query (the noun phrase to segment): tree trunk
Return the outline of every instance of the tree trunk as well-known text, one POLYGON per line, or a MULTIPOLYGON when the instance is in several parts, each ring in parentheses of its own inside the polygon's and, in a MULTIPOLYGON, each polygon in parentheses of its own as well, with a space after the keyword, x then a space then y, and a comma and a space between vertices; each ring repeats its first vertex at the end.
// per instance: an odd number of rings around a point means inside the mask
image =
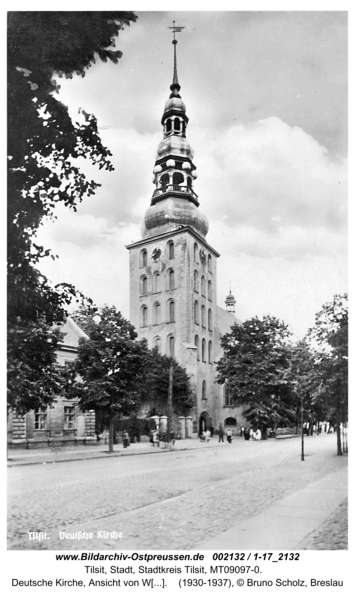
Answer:
POLYGON ((267 425, 263 425, 262 428, 262 440, 267 440, 268 438, 268 436, 267 431, 268 427, 267 425))
POLYGON ((109 417, 109 447, 108 451, 111 452, 115 451, 114 450, 113 446, 114 440, 114 413, 110 408, 109 417))
POLYGON ((337 455, 341 455, 343 454, 342 450, 341 441, 341 431, 340 426, 341 422, 340 415, 340 403, 339 399, 337 399, 336 412, 336 419, 337 439, 337 455))

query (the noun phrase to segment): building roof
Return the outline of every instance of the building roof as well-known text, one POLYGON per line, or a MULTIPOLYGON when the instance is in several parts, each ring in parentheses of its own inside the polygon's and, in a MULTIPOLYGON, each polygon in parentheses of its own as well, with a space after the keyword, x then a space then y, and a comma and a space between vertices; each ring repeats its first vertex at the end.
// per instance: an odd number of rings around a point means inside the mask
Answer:
POLYGON ((60 345, 65 346, 69 346, 75 348, 79 347, 79 339, 84 338, 89 339, 82 329, 77 325, 71 317, 68 317, 64 324, 61 328, 61 332, 64 333, 64 338, 60 345))
POLYGON ((218 330, 222 336, 230 332, 230 328, 236 323, 238 324, 242 324, 242 321, 232 313, 225 310, 227 309, 217 306, 217 314, 218 330))

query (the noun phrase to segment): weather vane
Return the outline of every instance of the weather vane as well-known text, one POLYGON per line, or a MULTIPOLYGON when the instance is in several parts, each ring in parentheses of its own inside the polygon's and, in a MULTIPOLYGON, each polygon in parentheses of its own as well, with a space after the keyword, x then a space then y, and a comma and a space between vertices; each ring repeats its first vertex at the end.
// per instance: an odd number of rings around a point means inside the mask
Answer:
POLYGON ((173 26, 167 28, 172 29, 173 33, 173 39, 172 43, 175 44, 177 44, 177 40, 175 38, 175 33, 179 33, 186 27, 182 26, 177 26, 175 25, 175 21, 173 21, 173 26))

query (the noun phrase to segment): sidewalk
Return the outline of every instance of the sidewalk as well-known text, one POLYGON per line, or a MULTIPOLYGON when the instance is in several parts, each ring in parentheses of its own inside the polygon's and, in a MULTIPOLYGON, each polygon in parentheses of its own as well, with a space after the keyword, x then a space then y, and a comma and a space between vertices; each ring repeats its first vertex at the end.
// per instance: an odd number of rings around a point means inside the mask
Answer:
MULTIPOLYGON (((206 445, 211 446, 218 445, 218 435, 211 437, 209 442, 202 442, 197 438, 176 440, 174 445, 161 442, 159 447, 153 447, 150 442, 142 442, 130 444, 129 448, 123 448, 122 444, 115 444, 113 453, 108 453, 108 444, 99 443, 86 446, 83 445, 79 447, 71 446, 60 448, 41 448, 29 450, 19 449, 9 449, 7 454, 8 466, 29 465, 58 462, 85 460, 99 458, 117 458, 126 456, 167 452, 172 451, 181 451, 195 449, 204 449, 206 445)), ((300 437, 295 435, 286 435, 275 438, 270 438, 268 442, 274 442, 293 437, 300 437)), ((243 437, 235 436, 232 443, 237 444, 241 443, 244 445, 246 442, 243 437)), ((248 443, 259 443, 250 440, 248 443)), ((225 441, 223 445, 229 445, 225 441)))
MULTIPOLYGON (((174 445, 161 442, 159 447, 153 447, 150 442, 141 442, 132 444, 127 448, 123 448, 122 444, 115 444, 113 453, 108 453, 108 445, 100 443, 96 445, 76 447, 66 447, 62 449, 55 448, 51 449, 43 448, 29 450, 19 449, 8 449, 8 466, 30 465, 57 462, 76 461, 81 460, 109 458, 120 458, 125 456, 158 453, 173 451, 181 451, 195 449, 202 449, 206 447, 206 443, 201 441, 197 438, 190 439, 176 440, 174 445)), ((217 436, 208 441, 208 446, 212 446, 218 444, 218 438, 217 436)))
POLYGON ((343 501, 347 499, 348 493, 347 466, 337 472, 327 476, 297 492, 281 499, 270 508, 247 520, 210 539, 201 541, 199 548, 205 550, 263 550, 301 550, 308 545, 301 542, 305 537, 319 528, 338 508, 343 501))

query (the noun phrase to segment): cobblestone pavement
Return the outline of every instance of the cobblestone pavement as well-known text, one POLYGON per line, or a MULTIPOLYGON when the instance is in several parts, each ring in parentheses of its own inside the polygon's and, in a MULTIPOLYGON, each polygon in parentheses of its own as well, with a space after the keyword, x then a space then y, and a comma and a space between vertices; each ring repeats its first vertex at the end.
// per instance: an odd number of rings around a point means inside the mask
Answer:
POLYGON ((300 548, 306 550, 346 550, 348 547, 348 501, 346 498, 339 506, 324 522, 319 529, 311 533, 301 541, 300 548))
MULTIPOLYGON (((106 460, 89 460, 82 462, 56 463, 45 465, 19 466, 9 470, 9 527, 9 549, 135 549, 139 548, 174 549, 196 548, 201 540, 217 534, 273 505, 276 501, 345 466, 347 457, 336 457, 335 440, 334 436, 319 436, 307 440, 305 462, 300 461, 299 438, 255 443, 237 439, 231 444, 208 446, 201 450, 137 456, 106 460), (94 540, 59 540, 59 531, 70 533, 81 531, 94 533, 94 540), (96 539, 97 530, 123 532, 122 540, 96 539), (28 540, 28 531, 48 532, 50 539, 39 542, 28 540)), ((322 542, 309 539, 306 544, 322 542)))

